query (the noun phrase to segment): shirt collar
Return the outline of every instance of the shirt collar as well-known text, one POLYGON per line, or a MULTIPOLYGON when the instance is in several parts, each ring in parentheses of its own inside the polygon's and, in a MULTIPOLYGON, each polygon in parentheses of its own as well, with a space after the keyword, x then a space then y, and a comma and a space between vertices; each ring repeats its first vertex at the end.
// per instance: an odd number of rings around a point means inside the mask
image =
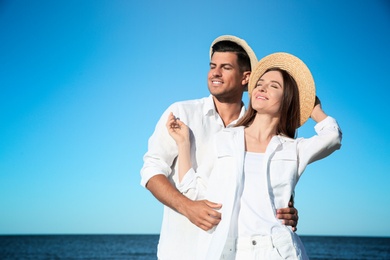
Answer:
MULTIPOLYGON (((203 113, 206 117, 208 115, 210 116, 214 115, 220 117, 217 114, 215 106, 212 95, 210 94, 206 99, 205 104, 203 108, 203 113)), ((240 113, 239 118, 238 118, 228 125, 228 127, 232 127, 233 126, 237 123, 238 119, 242 117, 245 114, 246 110, 244 103, 242 101, 242 105, 240 113)))
POLYGON ((210 94, 206 99, 205 104, 203 108, 203 113, 205 116, 208 115, 215 115, 216 113, 216 111, 212 95, 210 94))

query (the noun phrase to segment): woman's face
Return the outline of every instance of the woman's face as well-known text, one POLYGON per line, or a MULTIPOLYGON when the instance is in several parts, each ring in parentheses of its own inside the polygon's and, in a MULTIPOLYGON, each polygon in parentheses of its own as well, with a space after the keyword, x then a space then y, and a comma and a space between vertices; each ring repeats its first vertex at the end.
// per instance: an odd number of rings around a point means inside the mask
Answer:
POLYGON ((282 74, 278 71, 269 71, 264 74, 258 81, 255 88, 252 92, 251 101, 253 109, 257 111, 257 112, 266 113, 273 115, 279 115, 281 104, 282 104, 284 88, 284 83, 282 74))

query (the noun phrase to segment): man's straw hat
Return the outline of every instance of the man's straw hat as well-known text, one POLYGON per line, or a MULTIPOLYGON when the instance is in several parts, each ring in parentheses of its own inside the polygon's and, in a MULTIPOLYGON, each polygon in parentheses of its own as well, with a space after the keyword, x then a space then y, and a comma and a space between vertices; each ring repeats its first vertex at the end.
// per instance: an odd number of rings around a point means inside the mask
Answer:
POLYGON ((314 80, 311 73, 309 69, 302 60, 293 55, 286 53, 281 52, 269 55, 260 60, 256 66, 252 71, 249 81, 249 98, 252 92, 261 76, 269 69, 274 68, 278 68, 287 71, 294 79, 298 85, 300 106, 300 126, 306 122, 310 116, 314 106, 315 102, 316 93, 314 80))

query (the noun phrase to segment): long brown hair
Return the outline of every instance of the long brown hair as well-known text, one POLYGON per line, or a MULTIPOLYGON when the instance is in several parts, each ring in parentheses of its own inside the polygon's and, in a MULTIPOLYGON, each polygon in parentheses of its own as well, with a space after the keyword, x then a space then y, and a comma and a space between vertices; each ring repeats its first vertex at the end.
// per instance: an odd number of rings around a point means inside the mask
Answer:
MULTIPOLYGON (((287 72, 279 68, 269 68, 264 74, 270 71, 278 71, 282 74, 284 85, 284 89, 281 107, 280 108, 280 119, 277 126, 277 134, 284 135, 292 138, 296 138, 296 130, 299 126, 300 119, 299 102, 299 93, 297 84, 293 77, 287 72)), ((251 99, 252 98, 250 95, 249 100, 248 110, 242 118, 237 122, 236 126, 243 126, 247 127, 252 124, 256 115, 257 111, 252 108, 251 99)))

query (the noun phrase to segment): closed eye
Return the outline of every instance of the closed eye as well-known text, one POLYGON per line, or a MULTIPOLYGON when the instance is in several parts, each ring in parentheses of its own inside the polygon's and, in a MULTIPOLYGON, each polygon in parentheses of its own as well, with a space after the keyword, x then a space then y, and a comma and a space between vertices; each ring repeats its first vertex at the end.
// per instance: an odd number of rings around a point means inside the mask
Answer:
POLYGON ((224 64, 223 69, 227 70, 231 70, 232 68, 233 67, 229 65, 225 65, 224 64))

